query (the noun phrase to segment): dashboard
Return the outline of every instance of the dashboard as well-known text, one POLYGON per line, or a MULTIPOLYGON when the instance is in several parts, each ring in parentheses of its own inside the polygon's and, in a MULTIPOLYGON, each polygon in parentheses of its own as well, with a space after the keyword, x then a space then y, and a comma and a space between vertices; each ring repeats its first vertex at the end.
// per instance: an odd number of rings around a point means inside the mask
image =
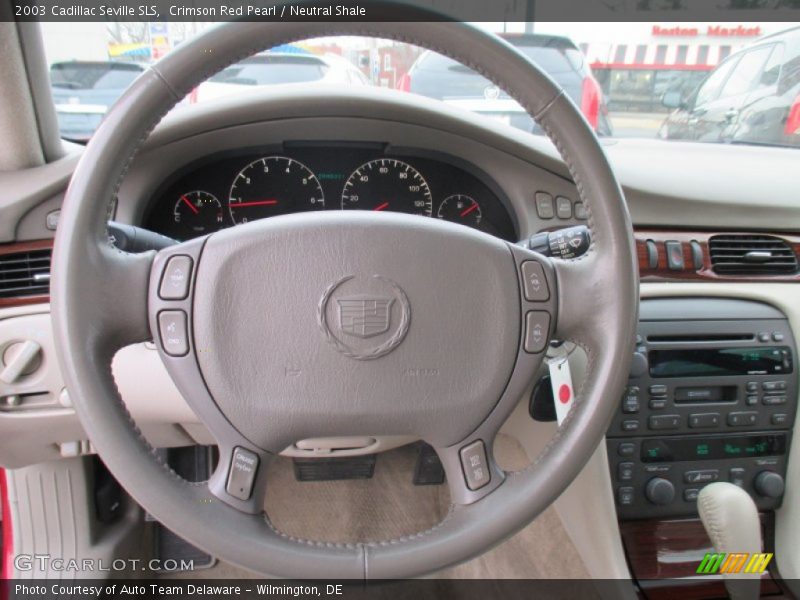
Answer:
POLYGON ((212 233, 221 229, 283 214, 328 210, 351 210, 392 211, 452 221, 510 241, 517 240, 516 229, 501 189, 474 166, 452 156, 417 150, 387 150, 387 145, 379 143, 286 142, 279 145, 216 154, 191 163, 167 179, 157 193, 143 221, 146 228, 182 241, 212 233))

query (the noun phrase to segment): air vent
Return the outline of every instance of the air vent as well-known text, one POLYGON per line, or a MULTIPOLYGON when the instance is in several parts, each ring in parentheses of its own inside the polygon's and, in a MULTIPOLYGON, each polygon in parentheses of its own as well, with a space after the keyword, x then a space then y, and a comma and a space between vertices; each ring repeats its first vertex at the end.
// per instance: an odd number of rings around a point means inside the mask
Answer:
POLYGON ((52 250, 47 248, 4 255, 0 255, 0 298, 8 298, 41 295, 47 295, 49 290, 51 256, 52 250))
POLYGON ((712 265, 715 272, 721 274, 738 274, 771 275, 791 274, 798 272, 798 259, 791 247, 783 240, 777 237, 765 235, 718 235, 710 237, 709 244, 712 265))

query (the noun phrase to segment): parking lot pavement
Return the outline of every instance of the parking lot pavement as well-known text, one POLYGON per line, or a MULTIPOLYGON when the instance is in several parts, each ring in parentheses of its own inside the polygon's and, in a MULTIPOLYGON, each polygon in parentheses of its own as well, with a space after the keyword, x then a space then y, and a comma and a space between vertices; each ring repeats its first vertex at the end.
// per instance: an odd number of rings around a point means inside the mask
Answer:
POLYGON ((614 137, 644 137, 651 138, 655 137, 667 114, 663 113, 625 112, 610 111, 609 116, 612 124, 614 137))

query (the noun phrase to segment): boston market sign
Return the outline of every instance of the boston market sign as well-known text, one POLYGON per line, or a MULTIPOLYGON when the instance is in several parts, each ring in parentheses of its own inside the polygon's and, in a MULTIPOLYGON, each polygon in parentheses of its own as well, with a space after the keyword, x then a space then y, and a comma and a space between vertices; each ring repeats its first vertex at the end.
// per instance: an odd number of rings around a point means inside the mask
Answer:
POLYGON ((696 37, 701 35, 705 35, 711 37, 757 37, 763 34, 760 26, 746 26, 740 25, 734 26, 712 25, 708 25, 704 31, 696 27, 670 26, 666 27, 658 25, 653 25, 652 30, 652 36, 671 37, 696 37))

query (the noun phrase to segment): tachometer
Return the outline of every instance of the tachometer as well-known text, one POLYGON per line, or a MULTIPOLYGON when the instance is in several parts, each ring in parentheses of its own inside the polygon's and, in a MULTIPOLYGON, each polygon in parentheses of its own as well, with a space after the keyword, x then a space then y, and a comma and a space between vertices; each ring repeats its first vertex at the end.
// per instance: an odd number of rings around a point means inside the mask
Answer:
POLYGON ((175 229, 185 233, 181 238, 189 238, 215 231, 223 225, 223 210, 220 201, 211 193, 200 190, 195 190, 180 195, 175 203, 173 211, 173 218, 175 229))
POLYGON ((430 217, 432 213, 432 197, 428 185, 419 172, 408 164, 398 160, 385 158, 373 160, 362 165, 351 174, 344 186, 341 202, 341 209, 357 209, 379 211, 393 211, 421 215, 430 217))
POLYGON ((303 164, 293 159, 281 156, 271 156, 257 159, 244 167, 234 179, 230 191, 228 205, 231 218, 236 225, 280 214, 300 212, 324 208, 324 196, 322 188, 316 176, 303 164))

